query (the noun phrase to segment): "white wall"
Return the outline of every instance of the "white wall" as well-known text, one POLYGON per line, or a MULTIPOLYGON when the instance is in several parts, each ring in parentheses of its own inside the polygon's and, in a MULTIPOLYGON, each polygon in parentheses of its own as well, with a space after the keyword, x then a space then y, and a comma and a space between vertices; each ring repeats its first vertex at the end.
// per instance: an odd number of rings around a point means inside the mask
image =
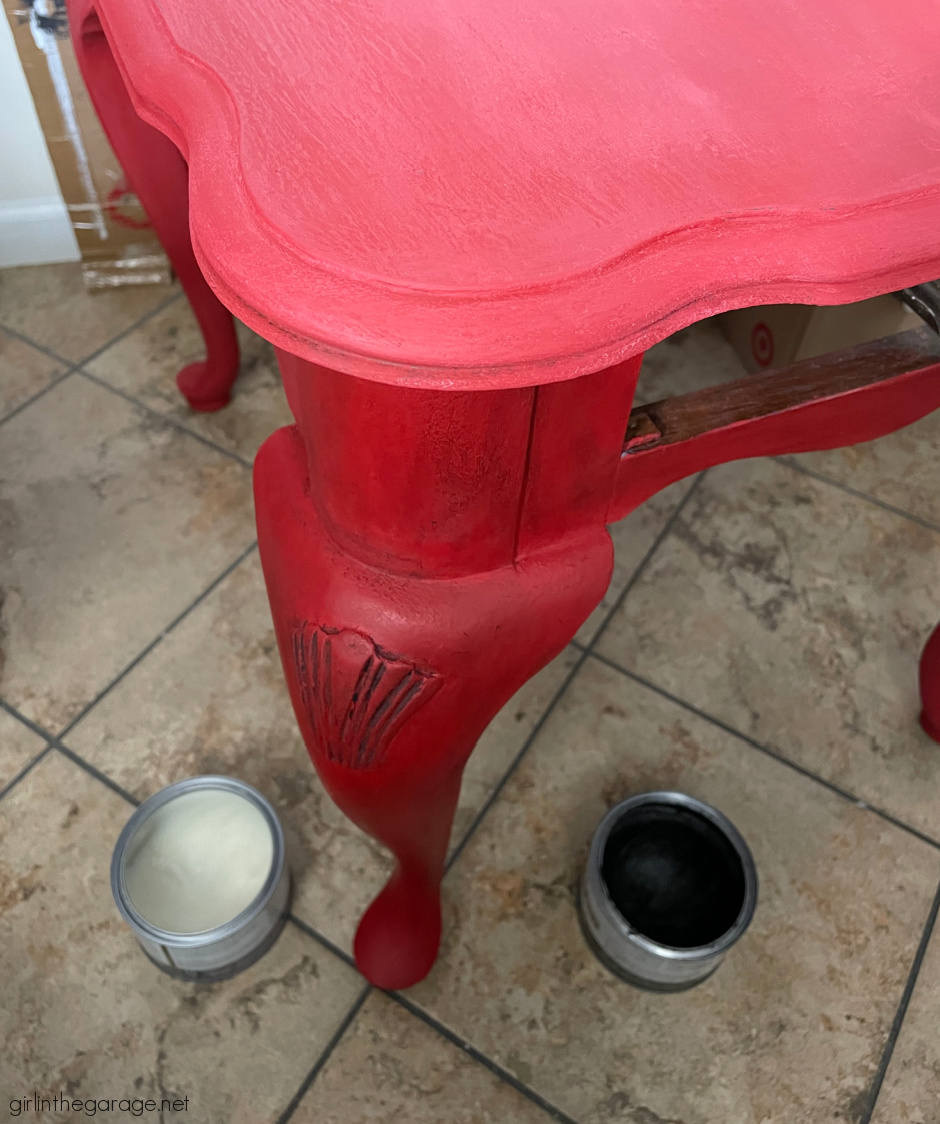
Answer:
POLYGON ((79 251, 48 153, 7 19, 0 10, 0 266, 79 260, 79 251))

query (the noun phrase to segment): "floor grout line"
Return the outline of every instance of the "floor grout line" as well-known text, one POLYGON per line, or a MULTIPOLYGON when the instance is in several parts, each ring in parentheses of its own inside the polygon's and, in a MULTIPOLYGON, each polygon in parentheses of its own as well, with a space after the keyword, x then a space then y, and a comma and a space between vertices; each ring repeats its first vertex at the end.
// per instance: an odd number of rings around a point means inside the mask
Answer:
POLYGON ((869 1093, 868 1105, 858 1124, 870 1124, 876 1105, 917 981, 936 922, 940 906, 940 883, 937 888, 905 986, 874 1078, 869 1093))
MULTIPOLYGON (((371 990, 377 990, 386 995, 436 1032, 450 1041, 524 1096, 535 1103, 563 1124, 576 1124, 571 1118, 545 1100, 537 1093, 504 1069, 497 1063, 397 991, 386 991, 369 986, 371 990)), ((291 912, 288 919, 299 929, 352 968, 358 970, 353 958, 312 926, 291 912)), ((302 1092, 308 1088, 313 1078, 309 1078, 302 1092)))
POLYGON ((46 740, 47 744, 7 785, 0 789, 0 801, 43 759, 51 752, 57 751, 119 795, 135 807, 142 802, 120 786, 109 776, 84 759, 81 755, 61 743, 59 739, 33 722, 8 703, 0 698, 0 708, 25 725, 32 731, 46 740))
POLYGON ((55 740, 58 744, 78 725, 101 700, 105 697, 169 635, 197 607, 258 548, 256 539, 200 593, 197 597, 130 661, 108 685, 98 692, 66 726, 55 735, 55 740))
MULTIPOLYGON (((0 330, 25 343, 50 358, 71 368, 76 368, 96 358, 115 343, 121 340, 178 300, 182 298, 184 292, 180 289, 161 300, 158 304, 91 352, 77 360, 69 359, 47 346, 40 343, 25 333, 11 327, 0 319, 0 330)), ((89 294, 91 300, 95 298, 89 294)))
MULTIPOLYGON (((56 750, 132 805, 138 807, 141 801, 63 742, 64 737, 151 652, 257 548, 256 540, 219 575, 168 625, 103 689, 87 704, 72 721, 57 734, 52 733, 30 719, 7 701, 0 698, 0 708, 47 742, 46 747, 0 791, 0 801, 52 750, 56 750)), ((310 936, 320 937, 311 930, 310 936)))
POLYGON ((129 326, 119 332, 114 336, 74 364, 80 366, 93 361, 114 345, 127 337, 151 319, 155 317, 184 297, 183 289, 179 288, 176 292, 171 293, 154 307, 129 326))
POLYGON ((709 468, 700 472, 654 539, 652 543, 629 578, 624 588, 618 596, 590 641, 585 647, 586 651, 591 652, 601 638, 611 621, 641 577, 664 541, 670 534, 675 524, 709 472, 709 468))
POLYGON ((773 749, 721 719, 701 709, 692 703, 638 674, 624 667, 611 658, 595 651, 585 650, 585 654, 680 707, 743 742, 781 764, 820 785, 863 810, 869 811, 935 849, 940 849, 940 842, 913 826, 902 821, 886 810, 872 804, 788 757, 781 752, 773 749))
POLYGON ((183 296, 182 291, 172 294, 151 310, 87 356, 77 361, 68 360, 33 340, 27 335, 0 323, 0 329, 10 335, 59 363, 67 368, 36 393, 1 417, 0 426, 11 420, 71 376, 77 373, 88 374, 80 370, 84 363, 92 361, 110 347, 140 327, 151 318, 164 310, 183 296))
POLYGON ((0 788, 0 802, 50 753, 54 750, 53 744, 49 743, 41 750, 4 786, 0 788))
POLYGON ((588 652, 582 651, 558 688, 514 757, 471 821, 467 829, 446 860, 444 870, 445 876, 452 868, 500 795, 520 764, 561 698, 586 661, 588 652))
POLYGON ((24 333, 11 327, 0 319, 0 330, 10 336, 38 351, 42 354, 58 363, 66 366, 71 369, 79 365, 77 361, 67 359, 53 350, 39 343, 24 333))
POLYGON ((248 469, 252 470, 252 463, 233 451, 217 443, 194 430, 189 428, 183 423, 169 415, 163 413, 130 394, 114 386, 101 377, 78 366, 75 373, 103 389, 117 396, 170 427, 191 437, 208 447, 248 469))
POLYGON ((704 477, 703 471, 693 483, 659 532, 604 618, 594 637, 586 647, 572 640, 569 645, 583 652, 549 702, 522 746, 472 820, 466 831, 445 862, 445 875, 450 871, 515 772, 549 718, 555 707, 583 666, 593 646, 665 539, 704 477))
POLYGON ((98 769, 86 760, 79 754, 59 742, 55 742, 49 747, 57 751, 87 773, 121 797, 135 808, 143 802, 126 790, 105 773, 98 769))
POLYGON ((790 459, 791 454, 766 458, 796 473, 813 479, 880 508, 934 532, 940 533, 940 526, 922 517, 881 500, 870 494, 859 490, 836 479, 802 465, 790 459))
POLYGON ((321 1071, 325 1066, 336 1047, 356 1018, 373 988, 372 984, 367 984, 342 1021, 334 1034, 305 1078, 302 1082, 284 1110, 278 1118, 276 1124, 286 1124, 292 1116, 321 1071))
POLYGON ((0 709, 4 710, 11 716, 27 727, 38 736, 50 742, 54 742, 56 738, 55 734, 47 730, 34 721, 30 719, 11 704, 2 698, 0 698, 0 709))
POLYGON ((327 950, 342 960, 349 966, 358 971, 354 958, 308 923, 291 911, 288 915, 288 920, 297 928, 316 941, 327 950))
POLYGON ((558 1108, 455 1032, 429 1014, 422 1008, 397 991, 382 992, 430 1028, 449 1041, 523 1096, 536 1105, 561 1124, 579 1124, 576 1120, 558 1108))
POLYGON ((0 420, 0 426, 7 423, 76 373, 77 367, 70 367, 52 380, 37 392, 2 416, 0 420))

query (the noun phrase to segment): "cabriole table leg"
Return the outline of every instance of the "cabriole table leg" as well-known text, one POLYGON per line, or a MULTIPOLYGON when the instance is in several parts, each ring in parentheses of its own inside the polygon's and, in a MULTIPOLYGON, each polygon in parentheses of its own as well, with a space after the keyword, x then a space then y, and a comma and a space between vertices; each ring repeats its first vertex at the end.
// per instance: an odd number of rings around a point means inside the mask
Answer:
POLYGON ((129 184, 140 199, 194 311, 206 344, 207 359, 187 365, 177 376, 177 385, 191 407, 200 411, 215 411, 227 404, 240 361, 233 318, 208 285, 194 256, 189 229, 188 170, 184 159, 172 141, 145 122, 136 113, 100 23, 89 0, 70 0, 69 15, 76 55, 97 114, 127 176, 129 184))
POLYGON ((426 975, 437 954, 441 927, 439 889, 463 767, 483 729, 522 684, 562 650, 607 588, 614 560, 605 518, 638 362, 555 388, 528 388, 468 393, 397 388, 342 375, 282 353, 278 356, 297 424, 271 435, 255 461, 255 494, 261 557, 286 678, 305 744, 328 791, 346 815, 395 853, 396 872, 360 922, 355 942, 356 962, 370 981, 384 988, 408 987, 426 975))

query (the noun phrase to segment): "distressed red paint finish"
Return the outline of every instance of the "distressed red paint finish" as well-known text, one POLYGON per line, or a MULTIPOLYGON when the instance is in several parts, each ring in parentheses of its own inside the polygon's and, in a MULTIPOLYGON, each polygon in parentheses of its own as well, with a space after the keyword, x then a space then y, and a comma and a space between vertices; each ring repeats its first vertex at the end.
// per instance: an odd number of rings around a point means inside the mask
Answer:
MULTIPOLYGON (((295 423, 267 440, 254 465, 260 551, 284 669, 299 724, 316 768, 339 807, 396 855, 396 873, 361 920, 354 947, 359 968, 380 987, 406 987, 432 966, 440 939, 439 887, 463 768, 480 733, 517 688, 564 647, 607 588, 613 556, 605 526, 674 480, 722 460, 854 443, 891 430, 940 405, 940 351, 925 336, 631 411, 642 349, 691 322, 727 308, 774 302, 850 302, 940 276, 940 20, 901 20, 888 0, 835 0, 778 6, 747 0, 710 5, 677 0, 529 0, 442 5, 431 0, 195 5, 178 0, 71 0, 71 19, 81 64, 106 128, 182 279, 207 337, 208 362, 180 378, 191 403, 209 409, 226 401, 237 361, 227 307, 275 344, 295 423)), ((935 634, 921 664, 925 730, 940 731, 940 648, 935 634)))
POLYGON ((383 987, 404 987, 422 977, 433 963, 440 937, 439 887, 463 767, 478 738, 497 711, 525 681, 562 650, 608 587, 614 556, 604 524, 640 361, 634 360, 577 381, 547 387, 475 392, 426 391, 393 387, 334 372, 281 352, 279 359, 297 426, 276 432, 262 447, 255 463, 255 493, 260 549, 281 654, 298 721, 322 781, 342 810, 397 855, 398 871, 362 920, 355 942, 356 961, 369 979, 383 987), (381 665, 388 669, 378 685, 399 709, 380 714, 367 738, 361 736, 381 703, 363 696, 381 665))
POLYGON ((395 0, 194 4, 181 0, 93 0, 139 115, 173 139, 189 164, 191 214, 196 253, 213 288, 241 319, 285 350, 338 370, 385 382, 463 389, 543 384, 604 368, 715 312, 754 303, 846 303, 940 276, 940 126, 935 109, 940 72, 940 19, 901 19, 890 0, 818 0, 769 5, 758 0, 515 0, 510 4, 484 0, 395 0))

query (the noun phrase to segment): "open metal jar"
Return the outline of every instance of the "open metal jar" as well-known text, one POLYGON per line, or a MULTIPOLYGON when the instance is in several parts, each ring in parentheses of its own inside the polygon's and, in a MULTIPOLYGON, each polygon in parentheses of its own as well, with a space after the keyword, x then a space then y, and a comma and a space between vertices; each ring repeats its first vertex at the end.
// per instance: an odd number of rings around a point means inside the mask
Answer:
POLYGON ((272 946, 287 919, 290 885, 282 828, 271 804, 252 787, 230 776, 197 776, 166 787, 139 805, 118 837, 111 864, 111 886, 115 902, 149 958, 158 967, 179 979, 208 982, 229 978, 248 967, 272 946))
POLYGON ((750 851, 736 828, 722 813, 695 798, 676 792, 653 792, 633 796, 612 808, 595 832, 580 890, 579 914, 583 931, 592 950, 611 971, 635 986, 658 991, 680 991, 698 984, 714 972, 732 945, 743 935, 753 916, 757 901, 757 873, 750 851))

